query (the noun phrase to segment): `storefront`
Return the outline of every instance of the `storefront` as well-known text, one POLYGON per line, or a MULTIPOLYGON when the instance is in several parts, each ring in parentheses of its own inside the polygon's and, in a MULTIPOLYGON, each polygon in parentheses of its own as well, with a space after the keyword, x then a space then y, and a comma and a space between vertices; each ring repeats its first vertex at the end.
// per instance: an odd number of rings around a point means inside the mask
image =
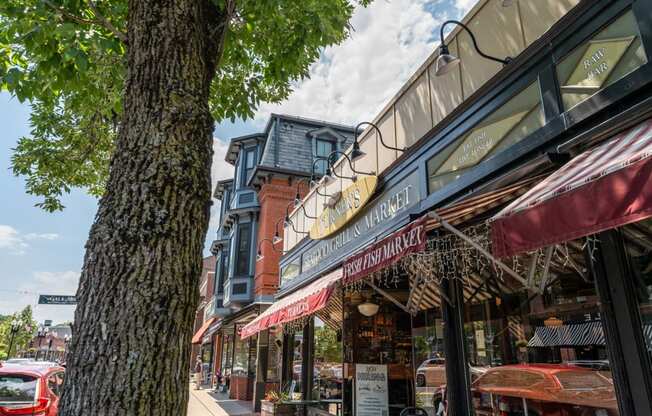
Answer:
POLYGON ((219 346, 214 346, 213 351, 220 356, 214 359, 219 362, 214 379, 214 383, 218 391, 228 392, 230 398, 240 400, 253 400, 256 371, 257 345, 257 336, 244 339, 239 335, 243 327, 257 317, 267 305, 254 303, 231 315, 222 322, 216 336, 219 341, 219 346))
MULTIPOLYGON (((652 44, 652 2, 640 1, 583 1, 577 14, 555 26, 542 42, 535 44, 447 120, 446 126, 433 129, 374 181, 372 189, 358 190, 362 201, 316 219, 318 230, 304 229, 311 236, 296 244, 281 262, 281 287, 274 305, 241 330, 241 338, 266 338, 268 364, 289 402, 306 409, 307 414, 396 415, 409 406, 424 409, 429 415, 482 416, 648 416, 652 414, 652 65, 648 63, 652 44)), ((369 185, 361 177, 341 188, 341 195, 356 194, 355 186, 369 185)))

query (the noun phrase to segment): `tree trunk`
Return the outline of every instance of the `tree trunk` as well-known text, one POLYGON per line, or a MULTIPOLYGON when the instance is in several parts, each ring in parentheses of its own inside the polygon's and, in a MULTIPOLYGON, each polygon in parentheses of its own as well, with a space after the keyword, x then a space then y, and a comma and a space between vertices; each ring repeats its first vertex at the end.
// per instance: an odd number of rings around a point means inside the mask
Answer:
POLYGON ((209 88, 221 50, 227 15, 214 7, 210 0, 129 0, 127 72, 123 102, 124 111, 106 192, 102 199, 88 240, 79 289, 73 336, 67 361, 67 376, 60 408, 60 416, 123 415, 179 416, 186 414, 188 396, 190 339, 197 302, 203 244, 209 220, 213 121, 208 108, 209 88))

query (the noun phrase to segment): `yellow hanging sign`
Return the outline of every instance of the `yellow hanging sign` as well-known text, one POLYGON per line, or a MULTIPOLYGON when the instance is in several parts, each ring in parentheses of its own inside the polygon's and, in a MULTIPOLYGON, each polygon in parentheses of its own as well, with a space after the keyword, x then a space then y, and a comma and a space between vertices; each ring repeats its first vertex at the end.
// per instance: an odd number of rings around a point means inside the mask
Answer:
POLYGON ((378 180, 376 176, 367 176, 359 178, 343 191, 337 201, 334 205, 323 210, 321 214, 315 221, 310 230, 310 238, 317 240, 328 237, 342 228, 362 209, 372 196, 376 188, 378 180))

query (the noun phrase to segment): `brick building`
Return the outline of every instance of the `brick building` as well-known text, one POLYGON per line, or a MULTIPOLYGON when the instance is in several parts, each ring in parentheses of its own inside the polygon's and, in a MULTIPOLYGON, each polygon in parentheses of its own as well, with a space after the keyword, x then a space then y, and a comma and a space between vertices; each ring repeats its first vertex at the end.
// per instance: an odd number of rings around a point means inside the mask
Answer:
POLYGON ((327 165, 321 158, 348 147, 353 142, 353 128, 336 124, 290 116, 273 114, 262 132, 231 139, 225 159, 235 167, 234 177, 217 183, 213 196, 221 201, 219 228, 211 248, 217 259, 216 265, 214 306, 204 318, 215 318, 207 328, 197 327, 196 337, 202 330, 207 334, 213 333, 214 358, 212 370, 214 383, 224 390, 228 390, 232 398, 259 402, 266 388, 276 385, 278 378, 274 363, 278 352, 275 348, 268 348, 268 340, 254 337, 243 342, 238 336, 240 328, 252 320, 272 303, 279 284, 279 259, 282 254, 283 222, 295 199, 304 195, 313 172, 317 178, 325 172, 327 165))

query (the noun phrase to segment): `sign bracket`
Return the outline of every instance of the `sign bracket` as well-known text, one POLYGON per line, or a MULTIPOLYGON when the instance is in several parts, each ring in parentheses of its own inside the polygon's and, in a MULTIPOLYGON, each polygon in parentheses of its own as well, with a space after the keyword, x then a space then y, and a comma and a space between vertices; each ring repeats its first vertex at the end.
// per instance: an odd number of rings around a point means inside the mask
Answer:
POLYGON ((411 315, 415 315, 410 311, 410 309, 404 305, 395 298, 388 293, 377 286, 373 283, 365 279, 364 282, 372 288, 377 292, 393 303, 398 307, 411 315))

